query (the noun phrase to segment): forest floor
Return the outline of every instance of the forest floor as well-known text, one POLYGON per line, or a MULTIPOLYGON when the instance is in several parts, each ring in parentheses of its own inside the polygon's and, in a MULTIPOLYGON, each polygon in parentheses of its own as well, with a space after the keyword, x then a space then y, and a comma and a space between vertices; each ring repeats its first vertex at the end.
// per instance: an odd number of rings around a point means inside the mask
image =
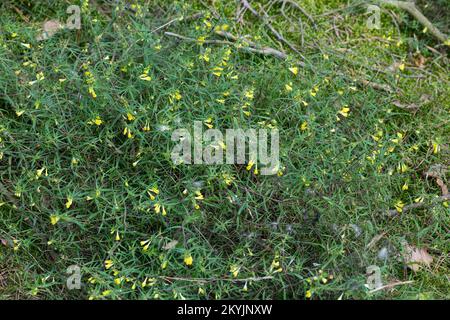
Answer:
MULTIPOLYGON (((99 1, 1 1, 0 11, 0 298, 73 299, 449 299, 449 232, 450 98, 448 44, 438 39, 407 11, 388 5, 367 8, 370 1, 307 0, 301 1, 231 1, 227 0, 161 1, 99 1), (195 120, 203 123, 203 128, 279 130, 279 164, 272 175, 261 175, 261 164, 175 165, 171 158, 173 131, 182 127, 192 132, 195 120), (80 6, 81 28, 76 27, 77 9, 66 11, 73 3, 80 6), (81 289, 68 288, 77 274, 81 275, 81 289), (377 9, 381 15, 379 29, 375 25, 377 9), (372 286, 378 275, 383 288, 372 286)), ((420 1, 416 6, 444 33, 449 34, 449 1, 420 1)))

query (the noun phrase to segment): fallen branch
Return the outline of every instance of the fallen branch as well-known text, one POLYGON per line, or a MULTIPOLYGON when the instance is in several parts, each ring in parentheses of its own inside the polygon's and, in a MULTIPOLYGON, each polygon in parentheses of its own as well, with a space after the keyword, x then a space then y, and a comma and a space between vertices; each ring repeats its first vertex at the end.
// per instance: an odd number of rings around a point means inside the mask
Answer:
MULTIPOLYGON (((233 42, 242 41, 248 44, 250 46, 245 49, 248 51, 269 55, 272 55, 284 61, 287 57, 287 55, 283 52, 270 47, 264 47, 256 43, 244 38, 237 37, 232 34, 228 32, 220 31, 216 31, 216 34, 233 42)), ((301 63, 299 64, 302 66, 305 64, 301 63)))
POLYGON ((259 19, 262 20, 272 33, 277 39, 277 40, 286 45, 293 51, 298 54, 305 60, 305 57, 288 41, 273 27, 269 21, 269 17, 267 13, 263 10, 263 15, 261 15, 249 4, 247 0, 241 0, 241 2, 246 9, 247 9, 254 15, 259 19))
POLYGON ((316 28, 316 25, 314 20, 310 14, 303 8, 298 4, 295 2, 291 0, 277 0, 275 1, 280 2, 282 3, 282 7, 284 10, 285 5, 288 4, 300 11, 302 14, 306 16, 309 21, 313 24, 314 28, 316 28))
POLYGON ((174 18, 160 26, 152 30, 151 33, 153 33, 159 30, 166 28, 171 25, 177 22, 184 21, 188 21, 195 20, 204 16, 204 14, 200 12, 200 13, 195 14, 184 18, 183 16, 178 17, 174 18))
POLYGON ((419 21, 422 25, 428 29, 433 36, 445 44, 450 45, 449 41, 450 41, 449 37, 432 24, 422 13, 422 12, 418 10, 414 2, 403 1, 385 0, 377 0, 378 3, 382 5, 391 5, 406 11, 419 21))
POLYGON ((415 281, 406 281, 402 282, 396 282, 390 283, 384 286, 382 286, 373 290, 369 291, 369 293, 374 293, 381 290, 393 288, 393 287, 401 285, 410 284, 414 282, 415 281))
MULTIPOLYGON (((407 205, 402 208, 402 213, 415 209, 426 207, 432 207, 442 202, 449 201, 450 199, 450 194, 447 194, 442 196, 435 198, 428 203, 422 202, 415 203, 407 205)), ((392 209, 387 212, 389 216, 393 217, 394 216, 399 215, 399 213, 396 209, 392 209)))
POLYGON ((186 278, 178 277, 160 276, 159 276, 153 278, 157 278, 162 279, 170 282, 173 281, 185 281, 190 282, 207 283, 219 281, 238 282, 249 282, 253 281, 254 282, 268 280, 272 280, 273 276, 256 277, 244 278, 186 278))
POLYGON ((393 90, 390 86, 383 84, 376 83, 369 81, 365 79, 361 79, 359 80, 361 85, 371 87, 374 89, 389 92, 387 93, 392 93, 393 91, 393 90))
MULTIPOLYGON (((193 38, 188 37, 178 34, 171 32, 164 32, 164 35, 174 37, 179 39, 182 40, 190 42, 198 42, 198 40, 193 38)), ((234 45, 234 43, 229 41, 217 40, 204 40, 203 43, 206 44, 217 44, 230 45, 234 45)))
MULTIPOLYGON (((275 49, 268 47, 258 47, 253 43, 256 47, 249 46, 246 47, 242 46, 236 46, 235 42, 225 40, 206 40, 202 43, 209 44, 214 44, 231 45, 239 50, 247 52, 255 53, 268 56, 273 56, 284 61, 288 56, 284 53, 275 49)), ((163 33, 167 36, 178 38, 178 39, 190 42, 199 42, 196 39, 170 32, 163 33)), ((230 34, 223 33, 216 33, 225 37, 225 34, 229 37, 234 41, 235 41, 239 38, 233 37, 235 36, 230 37, 230 34)))

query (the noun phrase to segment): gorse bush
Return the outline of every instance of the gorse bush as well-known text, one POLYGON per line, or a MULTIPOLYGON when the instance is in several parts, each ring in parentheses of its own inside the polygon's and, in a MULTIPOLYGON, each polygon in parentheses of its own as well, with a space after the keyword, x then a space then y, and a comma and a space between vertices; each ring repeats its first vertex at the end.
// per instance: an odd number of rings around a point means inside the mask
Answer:
MULTIPOLYGON (((45 41, 38 41, 42 22, 52 19, 66 22, 68 3, 7 1, 0 6, 0 241, 0 296, 4 298, 161 299, 206 299, 249 298, 266 299, 409 297, 444 298, 448 291, 448 202, 403 212, 405 205, 430 201, 441 193, 439 186, 422 175, 433 164, 448 166, 448 58, 427 48, 434 42, 424 34, 411 40, 412 34, 399 34, 388 13, 382 15, 383 29, 367 30, 364 13, 346 12, 333 20, 319 14, 341 7, 340 1, 306 1, 305 8, 314 15, 315 27, 304 18, 304 59, 286 48, 287 60, 240 50, 251 41, 281 50, 282 43, 276 42, 263 24, 246 12, 244 24, 235 22, 236 2, 217 0, 213 7, 205 7, 202 2, 144 1, 116 4, 107 1, 81 2, 81 30, 62 29, 45 41), (279 129, 280 139, 280 163, 274 175, 261 176, 259 163, 207 165, 175 165, 171 159, 173 131, 180 128, 191 130, 195 121, 201 121, 206 129, 279 129), (401 256, 401 241, 428 247, 438 264, 415 273, 405 269, 401 256), (364 287, 368 265, 380 266, 385 284, 394 280, 414 280, 414 284, 372 294, 364 287), (248 36, 235 45, 207 43, 219 30, 248 36), (68 266, 80 266, 82 289, 70 291, 66 284, 68 266), (429 63, 424 71, 407 59, 410 52, 420 53, 429 63), (363 80, 384 83, 397 89, 389 93, 366 85, 363 80), (420 110, 413 114, 397 107, 420 100, 420 110), (194 40, 187 41, 164 34, 167 29, 194 40), (376 69, 393 65, 395 69, 381 75, 376 69), (373 237, 384 234, 376 244, 367 248, 373 237), (386 210, 398 210, 396 217, 386 217, 386 210), (162 27, 168 20, 185 17, 162 27), (381 249, 390 254, 379 259, 381 249), (332 26, 340 31, 330 36, 332 26)), ((290 30, 276 5, 267 9, 274 16, 273 25, 284 31, 292 42, 299 43, 297 30, 290 30)))

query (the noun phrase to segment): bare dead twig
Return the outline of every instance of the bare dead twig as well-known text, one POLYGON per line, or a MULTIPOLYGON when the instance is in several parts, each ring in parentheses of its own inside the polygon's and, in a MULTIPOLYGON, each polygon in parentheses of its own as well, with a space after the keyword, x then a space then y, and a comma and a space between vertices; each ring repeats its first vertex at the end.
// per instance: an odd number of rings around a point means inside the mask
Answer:
POLYGON ((247 0, 241 0, 241 2, 245 8, 246 8, 254 15, 259 19, 264 22, 264 23, 269 29, 276 38, 277 40, 286 45, 293 51, 298 54, 305 60, 305 58, 298 50, 295 46, 294 46, 288 41, 274 28, 270 22, 270 18, 268 14, 263 10, 262 9, 263 13, 262 15, 257 12, 248 2, 247 0))
POLYGON ((376 0, 381 5, 390 5, 406 11, 422 24, 423 26, 427 28, 434 37, 442 42, 447 44, 447 41, 449 41, 449 37, 441 31, 428 20, 423 14, 420 10, 418 10, 414 2, 405 1, 385 0, 376 0))
POLYGON ((151 33, 153 33, 165 28, 177 22, 184 21, 189 21, 198 19, 204 16, 204 13, 200 13, 202 12, 186 17, 181 16, 179 17, 174 18, 160 26, 152 30, 151 33))
POLYGON ((373 290, 369 291, 369 293, 374 293, 381 290, 388 289, 392 288, 396 286, 408 284, 414 283, 414 281, 410 280, 412 281, 396 282, 390 283, 384 286, 377 288, 373 290))
POLYGON ((317 28, 316 24, 314 20, 310 14, 302 7, 297 3, 291 0, 275 0, 278 2, 282 2, 282 7, 283 11, 286 4, 288 4, 290 5, 301 12, 303 15, 307 17, 307 18, 312 24, 314 28, 317 28))
MULTIPOLYGON (((287 55, 283 52, 270 47, 265 47, 246 39, 239 38, 228 32, 221 31, 217 31, 216 34, 229 40, 231 40, 235 42, 241 40, 242 40, 248 44, 250 50, 246 49, 247 50, 251 52, 260 53, 270 55, 272 55, 284 61, 287 57, 287 55)), ((300 66, 304 66, 304 64, 300 62, 300 66)))
POLYGON ((272 280, 273 276, 254 277, 237 279, 231 278, 186 278, 178 277, 160 276, 155 277, 158 278, 168 281, 185 281, 190 282, 207 283, 220 281, 237 282, 249 282, 253 281, 254 282, 268 280, 272 280))
MULTIPOLYGON (((426 207, 432 207, 438 204, 439 203, 444 202, 450 200, 450 194, 448 194, 435 198, 428 203, 422 202, 420 202, 407 205, 402 208, 402 213, 405 212, 415 209, 426 207)), ((389 216, 393 217, 399 215, 399 213, 396 209, 392 209, 387 212, 389 216)))
MULTIPOLYGON (((235 42, 230 41, 226 40, 205 40, 204 43, 207 44, 215 44, 230 45, 234 46, 239 50, 247 52, 255 53, 269 56, 273 56, 284 61, 288 56, 284 53, 275 49, 268 47, 257 46, 255 43, 251 42, 248 44, 253 46, 235 46, 235 42)), ((192 42, 197 42, 196 39, 170 32, 165 32, 164 35, 174 37, 185 41, 192 42)), ((224 32, 216 32, 217 34, 234 41, 238 40, 238 38, 228 33, 224 32)))
POLYGON ((359 80, 361 84, 361 85, 371 87, 374 89, 389 92, 387 93, 391 93, 394 91, 390 86, 369 81, 365 79, 361 79, 359 80))

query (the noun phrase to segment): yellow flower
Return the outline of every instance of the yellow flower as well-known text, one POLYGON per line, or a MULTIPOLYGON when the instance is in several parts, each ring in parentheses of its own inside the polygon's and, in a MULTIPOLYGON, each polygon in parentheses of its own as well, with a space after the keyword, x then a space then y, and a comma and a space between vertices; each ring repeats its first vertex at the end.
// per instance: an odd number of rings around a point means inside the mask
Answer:
POLYGON ((104 264, 106 269, 110 269, 114 264, 115 263, 111 260, 105 260, 104 264))
POLYGON ((197 43, 201 45, 205 43, 205 39, 206 40, 204 36, 201 36, 197 38, 197 43))
POLYGON ((102 294, 103 296, 107 296, 111 294, 112 291, 110 290, 106 290, 102 292, 102 294))
POLYGON ((312 294, 310 290, 307 290, 305 294, 305 297, 309 299, 310 297, 311 299, 312 294))
POLYGON ((174 98, 178 101, 182 99, 182 96, 178 90, 177 89, 173 95, 174 98))
POLYGON ((398 66, 398 67, 400 71, 404 71, 405 67, 405 64, 403 63, 398 66))
POLYGON ((205 62, 209 62, 210 60, 209 53, 209 49, 208 51, 207 49, 205 53, 200 55, 199 58, 200 59, 204 60, 205 62))
POLYGON ((230 268, 230 272, 233 276, 235 278, 238 276, 240 269, 241 268, 236 265, 231 265, 230 268))
POLYGON ((323 54, 323 58, 326 60, 329 60, 329 56, 327 54, 323 54))
POLYGON ((45 77, 43 73, 44 72, 39 72, 36 76, 37 81, 41 81, 45 79, 45 77))
POLYGON ((310 95, 314 97, 315 97, 319 90, 319 87, 318 86, 314 86, 310 91, 310 95))
POLYGON ((213 124, 212 123, 213 119, 211 117, 207 119, 204 121, 204 124, 210 129, 214 128, 213 127, 213 124))
POLYGON ((244 94, 247 99, 252 100, 254 97, 254 90, 247 90, 244 94))
POLYGON ((407 183, 405 182, 403 186, 402 187, 403 192, 404 191, 408 190, 408 188, 409 188, 407 183))
POLYGON ((151 243, 151 240, 143 240, 145 241, 141 241, 140 244, 142 247, 143 245, 143 251, 147 251, 151 243))
POLYGON ((395 207, 397 211, 397 212, 402 213, 403 209, 403 207, 406 205, 400 200, 398 200, 395 205, 395 207))
POLYGON ((275 259, 274 259, 271 264, 271 268, 274 269, 279 267, 280 265, 279 261, 275 259))
POLYGON ((200 295, 204 295, 205 294, 205 290, 203 288, 199 287, 198 290, 198 294, 200 295))
POLYGON ((88 122, 88 124, 94 125, 94 124, 98 126, 99 126, 103 123, 102 119, 98 116, 96 118, 88 122))
POLYGON ((222 73, 223 69, 224 68, 219 67, 215 67, 211 70, 213 70, 213 73, 212 74, 218 77, 220 77, 222 73))
POLYGON ((289 84, 285 84, 285 88, 286 92, 291 92, 293 90, 292 86, 292 82, 287 83, 289 84))
POLYGON ((73 198, 71 197, 67 197, 67 200, 65 204, 66 208, 68 209, 72 206, 73 202, 73 198))
POLYGON ((184 259, 184 263, 188 266, 191 266, 193 263, 193 258, 190 254, 186 254, 188 255, 185 255, 184 259))
POLYGON ((345 117, 348 117, 350 110, 351 109, 347 106, 344 106, 338 113, 345 117))
POLYGON ((195 191, 196 196, 195 199, 198 200, 203 200, 204 198, 204 197, 200 191, 195 191))
POLYGON ((126 127, 125 127, 123 131, 123 135, 125 135, 130 139, 133 137, 132 132, 131 130, 126 127))
POLYGON ((402 164, 399 164, 397 169, 398 169, 399 172, 403 173, 407 172, 409 168, 408 167, 405 163, 400 163, 402 164))
POLYGON ((18 251, 21 245, 20 241, 15 239, 13 241, 13 247, 14 245, 13 249, 14 251, 18 251))
POLYGON ((229 29, 229 25, 225 24, 224 24, 220 26, 217 26, 214 28, 215 32, 224 31, 230 30, 229 29))
POLYGON ((149 75, 144 73, 145 74, 141 74, 139 77, 139 79, 146 81, 151 81, 152 79, 149 75))
POLYGON ((433 152, 435 154, 437 154, 440 150, 440 145, 436 142, 432 142, 433 152))
POLYGON ((147 193, 148 193, 150 198, 152 201, 156 199, 155 198, 160 192, 157 186, 155 186, 151 188, 147 193))
POLYGON ((89 94, 95 99, 97 96, 95 91, 93 87, 91 85, 88 89, 89 94))
POLYGON ((392 142, 397 144, 401 143, 404 137, 404 135, 402 133, 398 132, 397 133, 397 138, 395 138, 391 139, 392 142))
POLYGON ((308 129, 308 125, 307 121, 305 121, 301 124, 300 129, 302 131, 306 131, 308 129))
POLYGON ((36 179, 40 178, 42 175, 45 169, 45 167, 42 168, 38 170, 36 170, 36 179))
POLYGON ((290 71, 295 75, 299 74, 298 73, 298 67, 293 67, 289 68, 289 70, 290 71))
POLYGON ((128 121, 132 121, 136 119, 134 115, 131 113, 127 113, 127 117, 128 121))
POLYGON ((121 239, 118 231, 116 231, 115 241, 120 241, 121 239))
POLYGON ((56 225, 60 219, 61 218, 57 215, 52 214, 50 217, 50 221, 52 225, 56 225))
POLYGON ((255 164, 253 160, 250 160, 246 168, 247 171, 250 171, 254 164, 255 164))
POLYGON ((415 199, 414 198, 414 202, 419 203, 423 202, 424 200, 425 199, 421 196, 419 197, 415 199))
POLYGON ((222 176, 226 185, 230 186, 234 180, 233 176, 229 175, 228 173, 224 173, 222 176))

